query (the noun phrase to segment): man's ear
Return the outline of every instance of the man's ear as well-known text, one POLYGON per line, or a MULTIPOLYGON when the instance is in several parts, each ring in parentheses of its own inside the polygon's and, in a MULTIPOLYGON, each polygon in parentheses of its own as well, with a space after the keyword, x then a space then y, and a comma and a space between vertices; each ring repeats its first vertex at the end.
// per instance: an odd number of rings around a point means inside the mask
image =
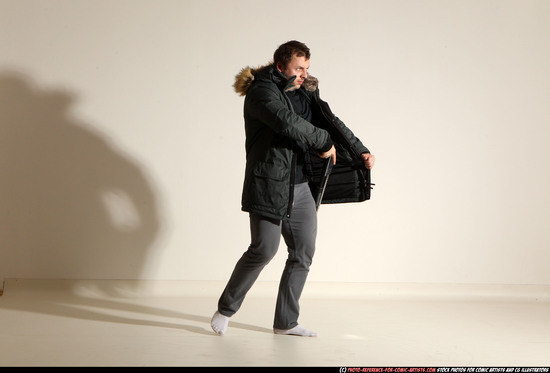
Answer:
POLYGON ((281 62, 279 61, 276 65, 277 70, 280 72, 284 71, 283 70, 283 66, 281 62))

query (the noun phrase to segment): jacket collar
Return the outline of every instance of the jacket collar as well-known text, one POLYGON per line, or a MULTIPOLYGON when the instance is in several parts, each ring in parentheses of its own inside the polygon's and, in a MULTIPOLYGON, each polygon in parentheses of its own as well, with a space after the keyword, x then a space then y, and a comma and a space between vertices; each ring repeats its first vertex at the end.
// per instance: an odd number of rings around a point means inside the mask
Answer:
MULTIPOLYGON (((242 96, 246 95, 250 87, 255 80, 260 81, 270 81, 277 85, 281 89, 285 91, 293 88, 292 82, 294 81, 296 77, 292 77, 291 79, 287 79, 281 72, 276 69, 273 63, 271 63, 255 68, 248 66, 242 69, 235 77, 235 81, 233 87, 236 92, 242 96)), ((318 80, 309 75, 302 85, 305 90, 312 92, 318 89, 318 80)))

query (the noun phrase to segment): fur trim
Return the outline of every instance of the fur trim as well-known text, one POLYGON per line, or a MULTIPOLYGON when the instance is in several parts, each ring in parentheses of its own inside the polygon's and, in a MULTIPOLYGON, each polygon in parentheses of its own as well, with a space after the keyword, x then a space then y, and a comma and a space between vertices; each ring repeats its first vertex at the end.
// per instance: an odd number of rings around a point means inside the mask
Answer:
POLYGON ((308 77, 304 80, 303 85, 306 90, 312 92, 316 91, 318 87, 319 81, 318 83, 318 79, 310 75, 308 75, 308 77))
POLYGON ((235 92, 242 96, 245 96, 254 79, 254 75, 257 70, 250 67, 244 67, 235 77, 235 81, 233 85, 235 92))
MULTIPOLYGON (((233 85, 235 92, 241 96, 245 96, 247 93, 254 80, 254 76, 261 70, 272 65, 272 63, 271 63, 255 68, 248 66, 242 69, 235 77, 235 81, 233 85)), ((312 92, 316 90, 318 86, 318 79, 309 75, 308 78, 304 81, 303 85, 305 89, 312 92)))

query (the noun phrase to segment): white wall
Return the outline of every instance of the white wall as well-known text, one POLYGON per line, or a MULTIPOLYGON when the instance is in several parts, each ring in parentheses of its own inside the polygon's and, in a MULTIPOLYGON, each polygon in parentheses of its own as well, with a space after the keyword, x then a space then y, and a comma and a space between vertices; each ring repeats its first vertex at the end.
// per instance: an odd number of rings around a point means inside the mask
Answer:
MULTIPOLYGON (((243 66, 267 63, 277 45, 291 39, 303 40, 312 50, 311 73, 320 79, 321 94, 377 157, 372 200, 361 204, 321 207, 318 247, 310 275, 311 281, 550 284, 550 193, 550 125, 550 2, 543 0, 354 1, 94 0, 0 0, 0 204, 0 277, 41 278, 225 280, 248 243, 248 216, 239 210, 244 161, 242 101, 231 89, 234 76, 243 66)), ((284 246, 260 279, 277 281, 286 256, 284 246)))

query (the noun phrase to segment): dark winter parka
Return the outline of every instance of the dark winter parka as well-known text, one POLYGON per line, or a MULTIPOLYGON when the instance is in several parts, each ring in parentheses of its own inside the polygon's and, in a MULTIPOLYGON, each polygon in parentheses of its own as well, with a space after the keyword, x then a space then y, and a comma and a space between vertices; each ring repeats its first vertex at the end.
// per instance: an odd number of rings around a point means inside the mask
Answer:
POLYGON ((360 155, 369 151, 344 123, 334 116, 325 102, 320 99, 317 79, 309 76, 298 91, 306 96, 313 113, 313 123, 308 122, 295 113, 290 100, 285 92, 291 89, 294 78, 288 79, 275 68, 273 64, 258 68, 244 68, 236 77, 234 85, 235 91, 245 97, 244 106, 246 165, 242 197, 242 210, 277 219, 285 219, 290 217, 293 196, 297 141, 303 142, 310 150, 306 156, 307 174, 313 194, 319 193, 319 183, 324 162, 317 154, 328 150, 333 143, 337 150, 337 163, 332 169, 328 184, 321 203, 338 203, 363 201, 370 198, 370 183, 360 155))

